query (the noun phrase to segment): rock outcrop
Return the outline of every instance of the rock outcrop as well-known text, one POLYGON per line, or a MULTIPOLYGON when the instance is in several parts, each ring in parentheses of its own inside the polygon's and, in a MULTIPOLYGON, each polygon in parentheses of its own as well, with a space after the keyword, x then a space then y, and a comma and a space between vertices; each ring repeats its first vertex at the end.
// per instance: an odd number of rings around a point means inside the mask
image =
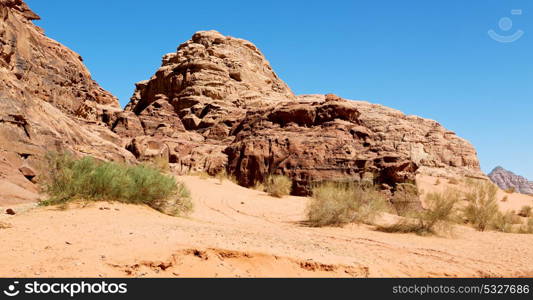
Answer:
POLYGON ((47 37, 32 21, 40 18, 20 0, 0 0, 0 158, 0 201, 35 200, 38 196, 34 182, 38 179, 43 156, 49 150, 66 150, 103 159, 130 161, 143 161, 161 158, 166 159, 175 172, 205 171, 213 175, 224 171, 235 177, 241 185, 250 186, 262 181, 270 174, 287 174, 293 181, 293 194, 306 196, 312 183, 331 180, 353 181, 370 180, 393 193, 399 183, 414 182, 417 172, 448 176, 462 175, 482 177, 475 149, 467 142, 433 121, 413 116, 407 116, 398 111, 366 102, 346 100, 334 95, 295 96, 284 82, 278 77, 257 47, 248 41, 222 35, 215 31, 198 32, 174 53, 164 55, 162 65, 150 79, 136 84, 136 90, 125 110, 120 110, 117 99, 92 80, 79 55, 47 37))
POLYGON ((293 181, 293 194, 306 196, 312 183, 329 180, 371 180, 392 191, 398 183, 414 182, 416 172, 422 172, 445 176, 465 175, 482 177, 475 149, 468 143, 434 121, 412 116, 406 116, 398 111, 366 102, 345 100, 333 95, 312 95, 295 97, 285 83, 280 80, 261 53, 251 42, 224 36, 215 31, 197 32, 191 40, 181 45, 176 53, 164 56, 162 66, 149 81, 140 82, 125 112, 117 116, 112 130, 130 140, 127 147, 142 161, 155 156, 167 157, 176 171, 202 170, 213 174, 225 170, 236 177, 240 184, 248 187, 262 181, 270 174, 288 175, 293 181))
POLYGON ((499 186, 503 190, 513 190, 519 193, 533 195, 533 181, 529 181, 524 177, 518 175, 499 166, 492 170, 490 174, 488 175, 492 182, 499 186))
POLYGON ((69 150, 76 153, 109 159, 133 160, 134 156, 123 148, 121 138, 106 127, 105 120, 111 112, 121 110, 117 99, 96 84, 83 64, 79 55, 44 35, 43 30, 33 24, 39 18, 22 0, 0 0, 0 203, 34 200, 38 199, 38 190, 34 183, 42 168, 42 160, 46 151, 57 150, 69 150))
POLYGON ((165 55, 161 67, 150 80, 137 83, 135 92, 125 111, 117 116, 112 129, 117 133, 132 140, 127 145, 140 160, 147 160, 154 156, 168 156, 174 167, 181 171, 198 171, 205 170, 212 174, 224 170, 227 159, 222 150, 234 139, 230 135, 231 128, 240 122, 250 108, 259 107, 275 102, 294 100, 295 97, 288 87, 273 71, 270 65, 256 46, 245 40, 224 36, 215 31, 203 31, 193 35, 192 39, 179 46, 177 52, 165 55))
POLYGON ((474 148, 468 143, 434 121, 412 116, 407 116, 398 111, 366 102, 345 100, 333 95, 321 96, 301 96, 298 101, 281 104, 275 104, 270 107, 249 111, 247 117, 231 133, 237 136, 235 140, 225 151, 228 155, 230 173, 235 175, 241 185, 250 186, 262 181, 269 174, 285 174, 293 179, 293 190, 295 194, 306 195, 314 182, 337 180, 370 180, 386 189, 393 189, 399 183, 414 182, 416 172, 432 173, 436 170, 451 175, 463 174, 473 176, 482 176, 474 148))

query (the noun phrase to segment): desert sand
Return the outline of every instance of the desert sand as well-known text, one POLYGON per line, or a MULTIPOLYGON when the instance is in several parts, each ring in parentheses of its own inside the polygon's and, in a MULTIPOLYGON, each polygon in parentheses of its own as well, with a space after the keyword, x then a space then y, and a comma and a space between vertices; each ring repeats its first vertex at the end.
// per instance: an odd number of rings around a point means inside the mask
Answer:
MULTIPOLYGON (((66 209, 28 205, 12 207, 18 212, 15 216, 1 215, 0 221, 10 227, 0 230, 0 277, 271 277, 484 277, 533 276, 533 240, 530 235, 524 235, 493 232, 478 232, 466 226, 456 226, 451 236, 419 236, 412 234, 392 234, 375 231, 370 225, 351 225, 344 227, 311 228, 304 225, 307 198, 290 196, 278 199, 256 190, 244 188, 227 181, 187 176, 178 178, 190 188, 195 205, 194 213, 184 218, 166 216, 148 207, 105 202, 77 203, 66 209)), ((533 203, 533 197, 519 195, 518 200, 533 203)), ((431 178, 426 178, 427 188, 434 185, 431 178)), ((514 205, 514 194, 505 205, 514 205)))

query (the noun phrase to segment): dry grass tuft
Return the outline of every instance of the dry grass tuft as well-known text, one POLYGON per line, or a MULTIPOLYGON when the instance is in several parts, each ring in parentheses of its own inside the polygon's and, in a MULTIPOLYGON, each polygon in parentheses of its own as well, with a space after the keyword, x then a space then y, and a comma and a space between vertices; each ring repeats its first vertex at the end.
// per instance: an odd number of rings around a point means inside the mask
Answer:
POLYGON ((466 221, 471 224, 480 231, 484 231, 498 217, 499 209, 496 200, 496 196, 498 189, 495 185, 489 182, 480 182, 469 186, 469 190, 466 194, 466 200, 468 201, 468 205, 463 210, 463 215, 466 221))
POLYGON ((265 190, 270 196, 281 198, 282 197, 290 194, 292 190, 292 181, 289 177, 281 175, 269 175, 264 182, 265 190))
POLYGON ((4 222, 1 222, 0 220, 0 229, 7 229, 12 228, 12 225, 8 223, 4 222))
POLYGON ((533 207, 525 205, 527 206, 523 206, 519 212, 518 215, 522 217, 528 218, 532 216, 532 208, 533 207))
POLYGON ((376 216, 381 212, 388 211, 388 202, 382 193, 377 190, 373 185, 361 185, 357 183, 344 183, 328 182, 318 185, 312 189, 312 200, 309 205, 307 211, 308 221, 311 226, 319 227, 324 226, 339 226, 350 223, 371 223, 376 216))
POLYGON ((454 208, 459 201, 460 197, 458 193, 454 191, 448 191, 444 193, 431 193, 426 196, 426 201, 427 209, 420 211, 413 211, 409 213, 410 217, 403 220, 392 225, 386 226, 379 226, 376 230, 392 233, 415 233, 421 235, 434 234, 438 232, 451 231, 451 224, 454 218, 456 209, 454 208))

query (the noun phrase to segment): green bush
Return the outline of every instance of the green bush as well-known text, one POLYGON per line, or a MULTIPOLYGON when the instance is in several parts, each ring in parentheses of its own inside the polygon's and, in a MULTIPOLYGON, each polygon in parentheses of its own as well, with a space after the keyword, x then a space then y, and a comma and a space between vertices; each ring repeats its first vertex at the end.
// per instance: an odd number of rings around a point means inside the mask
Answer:
POLYGON ((499 209, 497 203, 496 197, 498 189, 495 185, 489 182, 481 182, 470 185, 469 190, 466 194, 466 200, 468 201, 468 205, 463 210, 463 215, 465 219, 480 231, 486 230, 489 225, 494 222, 495 218, 498 218, 499 209))
POLYGON ((290 194, 292 189, 292 180, 286 176, 278 175, 271 175, 266 178, 264 185, 265 185, 265 191, 270 195, 274 197, 278 197, 279 198, 290 194))
POLYGON ((387 210, 388 206, 388 202, 382 193, 381 193, 373 186, 364 186, 357 183, 342 183, 328 182, 317 186, 312 189, 312 199, 307 209, 308 222, 312 226, 318 227, 331 225, 336 226, 351 223, 371 223, 374 217, 381 212, 387 210))
POLYGON ((422 235, 427 234, 434 234, 438 230, 446 230, 451 228, 451 222, 453 221, 455 210, 455 206, 460 198, 458 193, 453 191, 448 191, 444 193, 431 193, 426 196, 426 204, 427 208, 420 211, 411 211, 409 214, 410 217, 391 225, 378 227, 376 230, 393 233, 414 233, 422 235))
POLYGON ((192 208, 192 204, 188 190, 182 183, 178 183, 172 175, 165 175, 155 168, 145 165, 129 165, 112 162, 103 162, 90 157, 76 159, 70 154, 51 153, 47 155, 48 167, 48 177, 44 179, 44 189, 50 198, 40 204, 49 205, 64 204, 73 200, 105 200, 147 205, 162 212, 173 215, 177 215, 189 212, 192 208))

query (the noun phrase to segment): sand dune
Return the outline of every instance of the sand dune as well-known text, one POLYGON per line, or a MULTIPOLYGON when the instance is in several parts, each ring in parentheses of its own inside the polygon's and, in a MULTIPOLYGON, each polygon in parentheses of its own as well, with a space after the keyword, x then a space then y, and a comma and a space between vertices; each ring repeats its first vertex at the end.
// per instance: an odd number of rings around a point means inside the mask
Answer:
POLYGON ((220 183, 214 179, 201 179, 197 177, 181 177, 191 190, 195 206, 195 212, 187 218, 177 218, 163 215, 147 207, 103 202, 84 205, 78 204, 68 209, 16 207, 18 214, 14 216, 1 216, 0 221, 9 224, 12 228, 0 229, 0 276, 49 277, 243 277, 441 277, 531 276, 533 272, 533 240, 530 235, 507 234, 494 232, 477 232, 471 228, 457 226, 452 237, 422 237, 411 234, 390 234, 374 231, 372 227, 364 225, 352 225, 341 228, 312 228, 302 225, 308 198, 297 197, 273 198, 262 192, 243 188, 227 181, 220 183))

